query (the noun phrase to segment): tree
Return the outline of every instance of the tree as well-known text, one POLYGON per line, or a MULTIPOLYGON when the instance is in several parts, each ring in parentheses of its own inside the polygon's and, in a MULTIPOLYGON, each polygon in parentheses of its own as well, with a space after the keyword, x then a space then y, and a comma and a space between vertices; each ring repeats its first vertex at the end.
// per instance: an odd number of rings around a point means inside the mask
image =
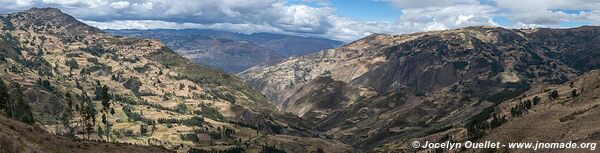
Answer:
POLYGON ((76 88, 82 90, 83 90, 83 88, 77 78, 75 80, 76 84, 76 88))
POLYGON ((33 114, 31 111, 31 106, 26 102, 24 98, 22 89, 19 84, 15 84, 15 89, 10 93, 8 86, 0 79, 0 110, 6 113, 7 116, 17 119, 25 123, 30 124, 34 123, 34 119, 33 114))
POLYGON ((524 103, 526 109, 531 109, 532 108, 532 104, 531 100, 527 99, 529 100, 525 100, 524 103))
POLYGON ((80 113, 82 117, 84 126, 85 133, 87 134, 88 140, 90 134, 93 130, 93 128, 96 123, 96 116, 97 112, 95 104, 92 101, 85 91, 83 91, 81 101, 80 113))
POLYGON ((101 100, 102 95, 103 95, 102 91, 102 87, 100 81, 96 80, 95 93, 95 98, 93 99, 97 100, 101 100))
POLYGON ((140 127, 140 134, 142 135, 146 135, 146 134, 148 131, 148 126, 145 124, 141 124, 140 127))
POLYGON ((72 107, 73 109, 73 102, 72 97, 70 93, 68 93, 65 95, 67 103, 67 107, 63 113, 62 120, 63 126, 67 129, 69 130, 69 135, 71 135, 73 134, 73 130, 70 126, 70 120, 73 112, 72 107))
POLYGON ((31 108, 27 102, 25 102, 21 86, 18 84, 14 85, 16 86, 15 90, 13 92, 12 96, 14 99, 11 103, 11 112, 10 116, 19 120, 25 123, 30 124, 34 123, 33 113, 31 112, 31 108))
POLYGON ((558 92, 556 89, 554 90, 549 93, 548 92, 549 99, 554 100, 558 98, 559 96, 558 92))
POLYGON ((532 101, 533 102, 533 106, 534 105, 540 104, 538 103, 542 100, 537 96, 535 96, 532 101))
POLYGON ((106 125, 105 134, 108 142, 109 141, 110 143, 110 127, 109 118, 108 120, 109 114, 113 114, 114 114, 114 110, 111 111, 111 96, 109 93, 109 89, 106 85, 101 88, 101 103, 103 107, 102 110, 103 113, 102 118, 102 123, 106 125))
POLYGON ((157 124, 155 120, 154 119, 151 123, 152 125, 151 130, 151 134, 149 135, 153 135, 156 129, 157 129, 156 124, 157 124))
POLYGON ((578 94, 576 89, 573 89, 571 93, 571 97, 575 98, 576 97, 580 95, 578 94))
POLYGON ((104 136, 104 131, 102 127, 102 126, 99 125, 97 128, 97 133, 99 138, 102 138, 103 134, 104 136))
POLYGON ((8 89, 5 83, 0 78, 0 111, 8 112, 9 103, 11 99, 10 100, 10 95, 8 91, 8 89))

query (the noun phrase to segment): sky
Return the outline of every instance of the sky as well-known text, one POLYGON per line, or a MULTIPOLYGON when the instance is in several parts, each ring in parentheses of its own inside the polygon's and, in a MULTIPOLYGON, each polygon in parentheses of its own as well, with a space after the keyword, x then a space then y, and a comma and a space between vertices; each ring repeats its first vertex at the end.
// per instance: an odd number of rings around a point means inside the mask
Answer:
POLYGON ((563 28, 576 27, 584 25, 600 25, 600 0, 0 0, 0 13, 14 12, 28 9, 32 7, 56 7, 85 23, 103 29, 208 29, 247 33, 264 32, 304 36, 321 37, 349 42, 374 33, 397 34, 402 34, 426 31, 451 29, 469 26, 480 26, 485 25, 512 28, 531 28, 540 27, 563 28))

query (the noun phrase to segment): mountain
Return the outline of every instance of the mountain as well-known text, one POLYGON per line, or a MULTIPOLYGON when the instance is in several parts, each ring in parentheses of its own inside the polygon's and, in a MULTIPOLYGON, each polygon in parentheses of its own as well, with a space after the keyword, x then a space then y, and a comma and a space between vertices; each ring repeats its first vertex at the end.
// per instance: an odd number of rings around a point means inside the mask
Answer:
MULTIPOLYGON (((600 27, 590 26, 567 29, 511 29, 484 26, 440 31, 435 31, 401 35, 375 34, 335 49, 326 50, 305 56, 294 57, 275 63, 262 64, 249 69, 238 75, 282 109, 316 124, 321 129, 335 138, 353 146, 360 151, 391 152, 412 152, 416 150, 409 145, 414 141, 442 142, 449 140, 455 142, 473 141, 497 138, 486 134, 499 132, 504 141, 513 140, 510 133, 517 130, 503 129, 504 126, 517 127, 546 124, 529 114, 559 115, 538 106, 532 106, 533 101, 543 105, 555 107, 552 103, 561 103, 559 99, 546 97, 554 92, 553 88, 581 77, 585 73, 600 68, 600 27), (538 98, 531 97, 532 93, 538 94, 538 98)), ((600 131, 600 129, 580 120, 568 124, 582 125, 572 128, 589 131, 600 131)), ((593 135, 565 133, 566 137, 577 135, 578 140, 596 140, 593 135)), ((588 95, 584 101, 595 104, 598 100, 588 95)), ((586 110, 589 104, 577 105, 578 109, 586 110)), ((559 94, 563 99, 567 89, 560 89, 559 94)), ((576 109, 566 109, 563 113, 570 113, 576 109)), ((576 113, 570 117, 583 117, 576 113)))
MULTIPOLYGON (((0 15, 0 79, 8 86, 5 92, 15 96, 6 96, 18 106, 0 109, 14 118, 36 125, 49 133, 79 141, 109 141, 117 146, 124 143, 145 146, 157 146, 178 152, 237 151, 258 152, 264 150, 269 150, 293 152, 323 150, 329 152, 349 152, 351 147, 336 140, 328 139, 327 135, 313 129, 314 125, 292 114, 281 112, 260 93, 235 76, 197 64, 177 54, 165 45, 156 40, 116 36, 84 24, 57 9, 51 8, 33 8, 22 12, 0 15), (25 116, 13 113, 14 111, 24 112, 25 116)), ((3 131, 0 135, 9 135, 13 139, 15 131, 3 131)), ((9 121, 5 126, 22 127, 19 123, 9 121)), ((84 144, 81 149, 98 149, 84 144)), ((57 146, 57 152, 68 152, 57 146)), ((27 147, 30 142, 23 142, 27 147)), ((15 145, 23 146, 22 142, 15 145)))
POLYGON ((253 66, 266 62, 272 62, 292 56, 305 55, 326 49, 334 48, 340 46, 342 42, 322 38, 304 37, 265 33, 259 33, 247 34, 210 30, 206 30, 184 29, 186 30, 106 30, 107 32, 119 35, 135 37, 158 39, 165 43, 177 53, 197 63, 235 74, 243 71, 253 66))

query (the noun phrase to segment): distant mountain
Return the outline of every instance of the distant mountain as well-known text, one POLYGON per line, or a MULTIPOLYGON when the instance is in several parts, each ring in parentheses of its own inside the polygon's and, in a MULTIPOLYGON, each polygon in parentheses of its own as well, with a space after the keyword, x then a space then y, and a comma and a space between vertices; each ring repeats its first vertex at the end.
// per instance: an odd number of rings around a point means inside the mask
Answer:
POLYGON ((585 120, 598 120, 596 107, 600 105, 598 98, 598 71, 588 75, 580 75, 600 68, 600 27, 590 26, 567 29, 510 29, 483 26, 449 30, 400 35, 375 34, 335 49, 327 50, 305 56, 294 57, 275 63, 256 66, 238 75, 264 94, 283 109, 314 123, 337 139, 353 146, 360 150, 382 152, 416 152, 410 145, 412 141, 453 142, 475 141, 480 139, 523 140, 526 135, 540 139, 526 139, 531 141, 540 140, 559 142, 566 139, 597 142, 600 128, 585 120), (542 129, 546 128, 560 134, 549 137, 542 129), (567 133, 560 128, 569 128, 580 133, 567 133), (556 97, 550 98, 555 89, 556 97), (503 123, 510 127, 503 130, 503 123), (490 132, 494 136, 485 136, 490 132))
POLYGON ((209 30, 184 29, 186 30, 104 30, 110 33, 127 36, 135 37, 159 39, 175 51, 197 63, 201 64, 235 74, 254 66, 264 62, 273 62, 287 57, 305 55, 319 51, 334 48, 340 46, 343 42, 320 38, 292 36, 286 35, 266 33, 258 33, 248 34, 209 30))

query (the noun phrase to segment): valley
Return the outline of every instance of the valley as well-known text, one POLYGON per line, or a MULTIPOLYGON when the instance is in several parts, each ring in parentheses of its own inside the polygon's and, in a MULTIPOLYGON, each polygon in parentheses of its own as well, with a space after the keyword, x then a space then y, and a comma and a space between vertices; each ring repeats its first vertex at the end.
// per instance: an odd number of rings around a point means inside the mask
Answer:
MULTIPOLYGON (((374 34, 336 48, 339 42, 319 39, 261 33, 245 34, 204 30, 132 30, 104 31, 85 24, 56 8, 32 8, 24 11, 0 15, 0 101, 0 152, 258 152, 324 152, 331 153, 362 152, 444 152, 448 150, 414 148, 411 143, 415 141, 443 142, 486 141, 519 142, 551 141, 600 142, 600 129, 597 125, 600 102, 600 27, 593 26, 559 29, 542 28, 514 29, 490 26, 478 26, 398 35, 374 34), (210 48, 210 53, 193 53, 199 48, 210 48), (265 54, 274 55, 264 59, 265 54)), ((529 150, 485 149, 457 149, 449 152, 531 152, 529 150)), ((545 152, 560 152, 565 150, 541 150, 545 152)))
POLYGON ((211 68, 225 71, 232 74, 236 74, 256 65, 263 63, 270 63, 293 56, 301 56, 316 52, 321 50, 334 48, 340 46, 342 42, 321 38, 293 36, 268 33, 256 33, 248 34, 228 32, 224 31, 187 29, 179 30, 112 30, 108 29, 107 32, 112 34, 133 37, 158 39, 179 54, 199 64, 205 65, 211 68))

